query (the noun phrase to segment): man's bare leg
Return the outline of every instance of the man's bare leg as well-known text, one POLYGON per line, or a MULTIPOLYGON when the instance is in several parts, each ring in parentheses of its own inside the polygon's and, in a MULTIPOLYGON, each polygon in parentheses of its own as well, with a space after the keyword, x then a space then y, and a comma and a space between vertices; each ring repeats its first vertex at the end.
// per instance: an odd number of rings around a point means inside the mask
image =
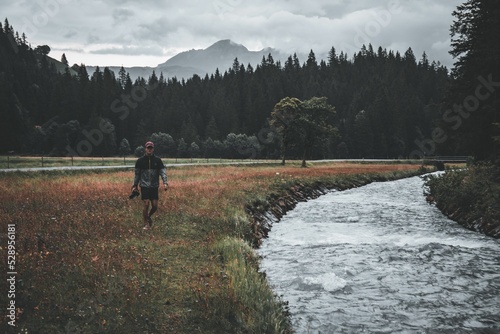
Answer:
POLYGON ((151 202, 152 206, 150 211, 149 212, 149 217, 150 217, 157 211, 158 207, 158 200, 151 200, 151 202))
POLYGON ((143 210, 142 215, 143 213, 143 224, 144 228, 150 227, 149 226, 148 220, 149 214, 149 204, 150 200, 144 200, 143 203, 144 203, 143 210))

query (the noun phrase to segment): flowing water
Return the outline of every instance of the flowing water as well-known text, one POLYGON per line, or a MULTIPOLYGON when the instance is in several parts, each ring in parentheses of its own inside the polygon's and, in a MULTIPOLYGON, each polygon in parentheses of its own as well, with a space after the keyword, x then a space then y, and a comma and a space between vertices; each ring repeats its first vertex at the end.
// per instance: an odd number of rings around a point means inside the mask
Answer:
POLYGON ((329 193, 317 199, 302 203, 273 225, 272 230, 259 251, 262 258, 261 268, 276 293, 289 303, 293 326, 298 333, 500 333, 500 241, 465 229, 447 218, 437 209, 426 202, 423 193, 423 182, 419 176, 397 181, 374 183, 359 188, 329 193))

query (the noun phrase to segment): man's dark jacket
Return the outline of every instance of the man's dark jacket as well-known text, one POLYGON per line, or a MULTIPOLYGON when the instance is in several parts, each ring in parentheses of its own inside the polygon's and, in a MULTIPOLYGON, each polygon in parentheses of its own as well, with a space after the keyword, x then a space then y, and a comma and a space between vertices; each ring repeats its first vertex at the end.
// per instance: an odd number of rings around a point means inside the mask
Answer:
POLYGON ((159 187, 159 177, 161 176, 163 183, 167 183, 166 167, 165 166, 160 158, 153 155, 145 155, 136 161, 135 167, 135 171, 134 186, 140 184, 141 188, 155 188, 159 187))

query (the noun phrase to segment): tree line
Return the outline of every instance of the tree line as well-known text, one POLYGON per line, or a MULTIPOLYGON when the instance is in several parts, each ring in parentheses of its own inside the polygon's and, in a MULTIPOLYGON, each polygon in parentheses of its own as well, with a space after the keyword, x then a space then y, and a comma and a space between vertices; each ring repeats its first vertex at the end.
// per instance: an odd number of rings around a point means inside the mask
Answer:
MULTIPOLYGON (((6 20, 0 27, 0 106, 3 114, 0 142, 0 152, 14 151, 20 153, 35 154, 104 156, 131 153, 155 134, 169 143, 162 154, 173 156, 183 155, 278 158, 282 156, 283 137, 272 123, 271 113, 282 99, 289 97, 303 102, 322 97, 335 111, 335 115, 328 118, 328 126, 338 130, 332 138, 317 141, 305 154, 312 158, 387 158, 420 157, 428 153, 426 145, 440 119, 447 88, 452 80, 446 67, 428 59, 425 52, 418 61, 410 47, 404 54, 380 47, 364 46, 350 58, 344 53, 331 48, 328 59, 318 61, 312 49, 303 63, 293 54, 282 64, 269 54, 256 66, 241 64, 236 58, 232 66, 222 72, 216 68, 213 74, 202 77, 195 75, 187 79, 165 78, 162 73, 154 73, 148 78, 139 78, 133 81, 123 67, 117 75, 107 68, 98 68, 90 75, 83 64, 69 67, 67 57, 56 63, 48 57, 50 46, 31 47, 24 33, 20 36, 6 20)), ((289 157, 302 158, 305 150, 296 146, 289 148, 289 157)))

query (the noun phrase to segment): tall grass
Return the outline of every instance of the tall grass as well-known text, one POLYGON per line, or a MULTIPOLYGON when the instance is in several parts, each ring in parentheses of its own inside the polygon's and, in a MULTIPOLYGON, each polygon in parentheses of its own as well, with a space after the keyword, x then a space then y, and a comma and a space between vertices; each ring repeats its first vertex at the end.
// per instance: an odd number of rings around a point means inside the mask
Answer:
MULTIPOLYGON (((274 165, 213 167, 209 166, 169 168, 170 190, 160 193, 159 211, 153 218, 155 224, 151 231, 142 231, 141 200, 128 200, 133 175, 133 171, 16 173, 0 174, 0 213, 2 217, 2 233, 7 233, 7 224, 16 224, 17 272, 16 294, 17 326, 14 332, 44 333, 285 333, 290 330, 285 305, 274 297, 258 268, 257 258, 249 246, 252 235, 249 218, 245 212, 245 205, 258 201, 265 203, 271 194, 278 195, 290 187, 299 184, 311 185, 335 178, 340 182, 342 175, 389 175, 395 172, 415 171, 419 165, 347 164, 316 164, 305 170, 294 164, 285 166, 274 165)), ((11 329, 3 316, 0 321, 1 332, 11 329)), ((3 279, 0 284, 2 294, 7 291, 7 282, 3 279)), ((1 250, 6 251, 6 240, 2 239, 1 250)))
POLYGON ((215 250, 220 254, 222 263, 224 263, 223 271, 228 281, 228 296, 231 300, 231 310, 225 311, 233 313, 232 319, 237 324, 245 324, 246 329, 251 333, 291 333, 290 320, 287 316, 285 304, 278 299, 271 291, 263 274, 258 272, 258 258, 251 247, 244 240, 231 237, 226 237, 216 245, 215 250))

